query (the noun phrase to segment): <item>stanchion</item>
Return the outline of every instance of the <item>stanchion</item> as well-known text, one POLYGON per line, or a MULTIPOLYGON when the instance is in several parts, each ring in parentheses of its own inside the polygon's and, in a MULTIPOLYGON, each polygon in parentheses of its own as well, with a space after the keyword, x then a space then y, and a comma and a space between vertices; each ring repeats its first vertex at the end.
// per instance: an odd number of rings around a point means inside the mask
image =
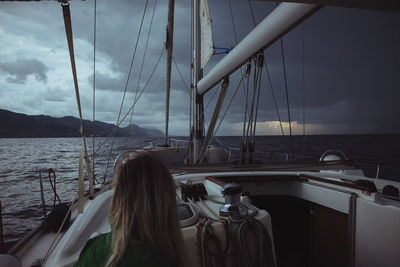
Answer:
POLYGON ((6 253, 5 249, 5 245, 3 235, 3 230, 2 213, 2 209, 1 200, 0 203, 0 254, 2 253, 6 253))

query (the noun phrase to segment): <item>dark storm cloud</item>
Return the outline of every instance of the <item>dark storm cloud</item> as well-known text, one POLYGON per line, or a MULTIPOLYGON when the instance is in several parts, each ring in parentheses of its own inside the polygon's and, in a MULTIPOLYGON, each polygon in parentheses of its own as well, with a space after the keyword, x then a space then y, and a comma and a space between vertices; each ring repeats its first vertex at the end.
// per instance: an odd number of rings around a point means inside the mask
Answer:
MULTIPOLYGON (((337 125, 343 129, 344 125, 348 125, 345 132, 400 132, 400 119, 392 115, 400 113, 400 108, 396 103, 399 98, 399 82, 397 73, 400 68, 400 51, 398 47, 400 40, 400 18, 398 13, 366 11, 325 7, 304 22, 304 63, 302 57, 302 24, 284 36, 283 41, 291 117, 292 121, 302 122, 303 106, 303 65, 304 67, 305 107, 306 123, 315 123, 323 125, 337 125)), ((267 48, 265 53, 277 104, 282 121, 287 122, 288 116, 280 41, 267 48)), ((278 120, 267 76, 264 71, 259 114, 260 121, 278 120)), ((231 106, 227 117, 227 121, 238 122, 243 121, 244 107, 244 94, 239 92, 237 98, 231 106)), ((222 30, 214 31, 214 41, 225 41, 229 45, 234 39, 228 36, 227 32, 232 32, 232 26, 226 25, 222 30)), ((240 71, 230 77, 230 88, 225 101, 226 105, 240 78, 240 71)), ((257 23, 264 17, 258 15, 262 9, 255 7, 257 23)), ((246 33, 246 23, 235 23, 241 25, 242 32, 246 33)), ((248 17, 241 22, 252 19, 248 17)))
POLYGON ((21 84, 25 84, 26 80, 29 75, 33 75, 39 81, 46 83, 47 81, 47 76, 48 68, 42 61, 35 59, 19 59, 15 61, 3 62, 5 61, 0 61, 0 69, 3 74, 7 76, 6 80, 10 83, 21 84))
POLYGON ((376 95, 381 95, 389 100, 394 96, 393 92, 396 87, 397 71, 400 67, 400 52, 397 47, 400 42, 400 32, 397 30, 400 26, 399 16, 389 12, 378 12, 354 10, 348 9, 329 8, 321 10, 305 24, 306 59, 306 78, 308 82, 308 106, 320 106, 332 104, 340 100, 345 99, 359 105, 363 105, 372 101, 376 103, 376 95))
MULTIPOLYGON (((400 120, 392 115, 400 113, 399 106, 396 102, 399 97, 399 89, 398 71, 400 67, 400 51, 398 47, 400 40, 400 18, 397 13, 354 10, 350 9, 328 8, 321 10, 305 23, 306 61, 305 72, 306 106, 309 110, 309 117, 319 117, 327 123, 344 123, 350 126, 351 131, 360 132, 400 132, 400 120), (319 108, 322 112, 318 113, 318 109, 313 112, 313 108, 319 108)), ((301 99, 301 90, 292 90, 291 95, 301 99)), ((291 107, 300 107, 302 102, 293 100, 291 107)))

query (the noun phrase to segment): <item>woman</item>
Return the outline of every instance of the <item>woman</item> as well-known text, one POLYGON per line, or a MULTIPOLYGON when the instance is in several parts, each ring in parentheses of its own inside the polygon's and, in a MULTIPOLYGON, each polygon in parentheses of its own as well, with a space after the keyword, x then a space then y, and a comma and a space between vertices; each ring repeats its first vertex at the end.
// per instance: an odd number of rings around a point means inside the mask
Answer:
POLYGON ((128 152, 119 156, 116 161, 113 185, 114 191, 109 213, 110 233, 104 234, 89 240, 82 251, 75 266, 119 266, 183 266, 182 257, 182 247, 183 241, 178 221, 175 183, 165 166, 156 158, 146 151, 139 152, 128 152))

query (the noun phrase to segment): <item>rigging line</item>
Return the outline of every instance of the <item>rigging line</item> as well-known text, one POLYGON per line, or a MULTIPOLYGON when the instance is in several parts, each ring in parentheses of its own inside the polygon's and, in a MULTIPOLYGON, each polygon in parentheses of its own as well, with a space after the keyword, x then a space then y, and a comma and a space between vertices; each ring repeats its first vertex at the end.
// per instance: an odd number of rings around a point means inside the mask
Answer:
POLYGON ((246 89, 245 94, 246 92, 245 106, 243 130, 243 139, 245 135, 245 127, 247 119, 248 107, 248 96, 249 80, 249 76, 251 72, 251 62, 248 62, 246 65, 246 70, 245 75, 246 73, 247 82, 245 87, 246 89))
POLYGON ((81 107, 79 89, 76 70, 74 51, 73 40, 72 27, 70 10, 68 0, 63 0, 61 4, 62 8, 63 15, 66 34, 67 41, 69 50, 70 59, 75 91, 76 99, 78 107, 78 110, 80 118, 80 131, 82 138, 85 154, 85 159, 87 166, 90 170, 89 175, 89 179, 90 181, 93 177, 92 171, 90 165, 87 148, 85 135, 83 123, 82 109, 81 107))
MULTIPOLYGON (((257 71, 254 71, 253 86, 253 94, 251 108, 249 116, 249 121, 247 126, 246 137, 249 137, 249 133, 251 134, 250 128, 251 130, 252 128, 253 123, 254 109, 254 102, 256 93, 256 89, 255 85, 256 81, 256 77, 257 71)), ((256 69, 256 59, 254 62, 254 69, 256 69)))
POLYGON ((174 56, 172 56, 173 61, 176 68, 179 74, 183 84, 184 84, 184 86, 188 94, 190 95, 189 89, 186 83, 183 78, 182 74, 175 60, 174 56))
POLYGON ((219 96, 210 122, 210 126, 208 127, 206 139, 202 147, 200 155, 200 159, 199 162, 202 162, 206 155, 207 149, 211 142, 214 132, 216 123, 225 97, 226 91, 229 85, 229 77, 225 77, 221 84, 219 96))
POLYGON ((216 94, 218 91, 219 90, 215 90, 214 93, 209 100, 204 109, 203 109, 201 114, 200 117, 204 116, 204 114, 206 111, 208 107, 211 103, 216 95, 216 94))
POLYGON ((244 125, 244 135, 243 133, 244 139, 244 145, 245 151, 247 151, 247 147, 249 139, 249 135, 248 130, 251 119, 251 113, 252 115, 249 105, 249 99, 250 81, 250 76, 247 81, 246 102, 246 111, 245 111, 248 116, 246 123, 244 125))
MULTIPOLYGON (((159 57, 157 63, 150 76, 145 86, 142 90, 137 100, 139 100, 139 99, 141 95, 147 87, 160 61, 164 52, 164 48, 163 48, 159 57)), ((100 149, 108 140, 113 134, 116 130, 118 128, 114 128, 112 132, 111 132, 97 149, 96 152, 97 153, 100 149)), ((134 102, 132 106, 121 120, 117 126, 118 127, 120 126, 125 119, 129 114, 131 110, 136 103, 138 101, 134 102)))
POLYGON ((149 83, 153 76, 155 71, 157 68, 164 52, 165 50, 165 46, 162 50, 155 67, 154 68, 149 78, 146 83, 146 84, 140 93, 136 101, 132 104, 130 108, 122 118, 120 121, 113 130, 106 138, 97 149, 96 152, 97 153, 101 148, 113 135, 118 127, 122 124, 125 119, 129 114, 134 107, 136 103, 137 103, 141 96, 147 88, 149 84, 149 83))
POLYGON ((307 153, 306 152, 306 137, 305 130, 306 132, 305 115, 305 46, 304 27, 304 21, 302 24, 302 89, 303 97, 302 95, 303 113, 303 154, 307 153))
POLYGON ((194 119, 194 111, 193 107, 194 103, 193 96, 195 88, 194 89, 193 83, 194 85, 193 77, 194 73, 193 68, 194 67, 192 63, 193 63, 193 31, 194 5, 194 1, 190 1, 191 5, 190 22, 190 55, 190 64, 191 62, 189 78, 190 86, 190 94, 189 101, 190 99, 189 107, 190 105, 189 112, 189 142, 188 146, 189 162, 192 163, 193 161, 194 152, 194 148, 192 148, 194 145, 194 140, 193 136, 195 120, 194 119))
POLYGON ((253 134, 253 140, 256 132, 256 127, 258 112, 259 101, 261 88, 261 82, 262 70, 264 58, 263 54, 261 54, 259 55, 258 64, 258 70, 259 68, 258 74, 257 81, 256 81, 258 85, 258 91, 256 107, 255 120, 253 134))
POLYGON ((272 84, 270 75, 267 64, 266 63, 266 59, 264 59, 264 66, 267 74, 268 80, 270 87, 273 100, 275 108, 278 118, 279 121, 282 134, 282 136, 284 136, 284 132, 282 123, 279 111, 277 104, 277 103, 274 91, 272 84))
POLYGON ((246 76, 246 71, 242 76, 240 81, 228 105, 222 117, 221 118, 219 123, 215 131, 214 132, 212 140, 215 137, 219 129, 219 128, 223 121, 236 95, 243 81, 246 76))
POLYGON ((253 97, 251 109, 251 113, 249 119, 248 130, 247 134, 249 150, 249 157, 251 163, 253 160, 253 156, 255 145, 255 135, 257 119, 258 111, 259 99, 261 87, 261 78, 263 61, 264 57, 262 53, 261 52, 255 60, 254 59, 254 64, 255 72, 254 70, 253 91, 253 97), (257 97, 255 111, 255 115, 254 112, 254 104, 255 96, 257 93, 257 97), (250 137, 249 134, 249 130, 250 132, 250 137))
MULTIPOLYGON (((238 43, 237 29, 236 28, 234 19, 232 6, 231 1, 232 0, 227 0, 229 1, 229 5, 231 18, 233 29, 234 36, 235 40, 235 45, 239 44, 238 43)), ((240 68, 241 75, 243 75, 242 65, 240 68)), ((243 86, 243 91, 246 92, 246 89, 244 83, 243 86)))
POLYGON ((134 107, 139 100, 142 95, 147 88, 149 84, 151 79, 152 79, 154 73, 158 66, 163 54, 165 50, 166 49, 163 49, 159 57, 155 67, 152 72, 144 87, 141 91, 138 97, 135 102, 131 105, 130 109, 127 111, 125 115, 121 120, 118 126, 120 126, 125 119, 129 114, 130 112, 134 107))
MULTIPOLYGON (((282 122, 280 116, 279 110, 278 108, 276 99, 269 72, 268 67, 266 63, 266 58, 264 58, 264 66, 267 74, 268 80, 270 87, 273 100, 275 108, 278 118, 279 121, 282 134, 282 136, 284 136, 284 132, 282 122)), ((256 22, 254 12, 250 0, 248 2, 251 14, 252 14, 254 26, 256 26, 256 22)))
MULTIPOLYGON (((149 39, 151 31, 155 13, 156 7, 158 0, 156 0, 154 3, 152 15, 150 24, 147 36, 144 53, 142 59, 140 70, 137 82, 135 95, 134 100, 135 101, 137 97, 139 87, 143 69, 144 63, 147 53, 149 39)), ((132 120, 133 116, 134 109, 132 109, 131 114, 131 115, 128 126, 131 125, 132 120)), ((128 137, 126 138, 126 142, 127 144, 128 137)))
POLYGON ((252 106, 252 118, 250 132, 250 141, 253 142, 254 140, 254 134, 253 130, 255 126, 254 126, 256 123, 255 115, 256 111, 255 107, 256 106, 257 106, 258 98, 258 79, 260 71, 259 64, 259 60, 257 57, 257 59, 255 62, 255 68, 253 84, 253 92, 254 90, 253 103, 255 100, 255 106, 253 105, 252 106))
MULTIPOLYGON (((135 45, 133 55, 131 61, 129 70, 126 83, 124 90, 123 96, 122 98, 119 112, 116 125, 119 123, 120 118, 127 90, 130 78, 131 72, 133 67, 134 59, 136 54, 137 48, 140 38, 142 28, 147 8, 148 2, 148 0, 146 0, 146 1, 141 21, 138 34, 135 45)), ((115 129, 111 145, 110 150, 107 161, 106 169, 103 180, 105 183, 105 180, 107 173, 113 147, 115 140, 116 127, 115 129)))
MULTIPOLYGON (((40 258, 40 266, 44 266, 49 256, 53 251, 58 243, 61 239, 60 234, 65 223, 66 223, 67 217, 68 216, 65 216, 62 221, 60 226, 51 243, 45 255, 41 260, 40 258)), ((71 211, 73 206, 73 204, 77 199, 78 201, 78 193, 77 193, 74 198, 70 205, 69 206, 69 210, 68 208, 67 214, 72 212, 71 211)))
MULTIPOLYGON (((192 100, 192 96, 186 83, 178 66, 178 65, 175 60, 174 56, 172 54, 172 59, 174 63, 174 65, 176 69, 177 70, 183 84, 188 94, 190 99, 189 104, 189 108, 190 112, 189 117, 189 139, 190 137, 191 128, 192 112, 192 106, 191 102, 192 100)), ((191 147, 191 142, 189 141, 188 148, 188 152, 190 156, 191 153, 190 149, 191 147)))
MULTIPOLYGON (((136 104, 142 95, 145 90, 148 86, 151 79, 154 73, 157 68, 160 61, 165 50, 164 47, 158 59, 157 63, 150 76, 146 84, 142 90, 141 91, 138 97, 131 106, 130 108, 123 117, 117 126, 118 127, 120 126, 125 119, 134 108, 136 104)), ((105 174, 103 178, 103 185, 105 182, 109 164, 109 160, 111 155, 112 147, 111 148, 107 164, 105 174)), ((114 136, 112 144, 113 145, 115 138, 115 133, 114 131, 114 136)))
POLYGON ((280 39, 281 49, 282 59, 283 65, 284 77, 284 81, 286 96, 287 107, 288 115, 289 126, 290 136, 290 142, 292 157, 294 154, 293 142, 292 131, 291 122, 290 111, 289 100, 287 82, 286 67, 284 53, 283 42, 283 38, 280 39))
MULTIPOLYGON (((231 151, 236 150, 234 149, 238 150, 238 148, 232 147, 223 143, 217 136, 214 136, 215 141, 220 145, 225 148, 227 148, 231 151)), ((207 122, 206 125, 208 126, 207 122)))
POLYGON ((142 17, 141 22, 139 29, 138 35, 136 41, 133 54, 131 61, 129 70, 123 96, 121 103, 120 109, 117 121, 117 125, 118 124, 122 110, 123 105, 130 78, 130 75, 133 67, 134 59, 136 54, 137 48, 140 38, 142 28, 146 12, 148 3, 148 0, 146 0, 146 1, 142 17))
MULTIPOLYGON (((249 76, 251 72, 251 61, 249 61, 246 65, 246 71, 245 69, 246 78, 247 82, 245 86, 244 85, 246 97, 245 102, 244 118, 243 123, 243 130, 241 148, 243 154, 246 150, 247 144, 247 139, 245 129, 246 129, 246 125, 248 109, 248 100, 249 76)), ((242 162, 244 160, 243 156, 242 158, 242 162)))
MULTIPOLYGON (((96 72, 96 24, 97 20, 96 16, 97 10, 97 0, 94 0, 94 28, 93 33, 94 31, 93 42, 93 123, 95 123, 95 98, 96 78, 95 79, 96 72)), ((92 158, 92 172, 94 179, 95 177, 95 133, 94 131, 92 138, 92 153, 93 151, 92 158)))
POLYGON ((204 115, 208 107, 211 103, 216 95, 216 94, 218 91, 219 90, 215 90, 213 94, 206 105, 205 108, 202 109, 199 117, 204 117, 204 115))
POLYGON ((237 45, 238 41, 237 32, 234 20, 232 7, 231 0, 227 0, 229 1, 230 13, 233 27, 234 31, 235 42, 237 45))
POLYGON ((248 0, 249 7, 253 20, 254 26, 256 26, 256 21, 252 6, 250 0, 248 0))
POLYGON ((250 134, 248 146, 249 146, 249 159, 251 164, 253 161, 253 156, 255 148, 255 134, 257 119, 258 107, 260 92, 261 87, 261 83, 262 63, 263 56, 260 54, 254 62, 255 64, 255 71, 253 83, 254 92, 251 113, 252 111, 251 118, 251 124, 249 124, 250 128, 250 134), (256 102, 255 115, 254 112, 254 98, 257 91, 257 98, 256 102))

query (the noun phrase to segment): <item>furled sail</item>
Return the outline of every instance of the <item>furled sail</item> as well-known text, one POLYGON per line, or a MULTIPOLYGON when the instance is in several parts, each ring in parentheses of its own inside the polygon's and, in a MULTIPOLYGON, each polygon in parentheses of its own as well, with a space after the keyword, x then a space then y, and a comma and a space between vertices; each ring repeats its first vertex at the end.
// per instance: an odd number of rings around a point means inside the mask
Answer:
POLYGON ((207 63, 213 54, 213 44, 212 35, 211 20, 207 0, 201 0, 200 3, 200 12, 201 44, 201 68, 203 68, 207 63))

